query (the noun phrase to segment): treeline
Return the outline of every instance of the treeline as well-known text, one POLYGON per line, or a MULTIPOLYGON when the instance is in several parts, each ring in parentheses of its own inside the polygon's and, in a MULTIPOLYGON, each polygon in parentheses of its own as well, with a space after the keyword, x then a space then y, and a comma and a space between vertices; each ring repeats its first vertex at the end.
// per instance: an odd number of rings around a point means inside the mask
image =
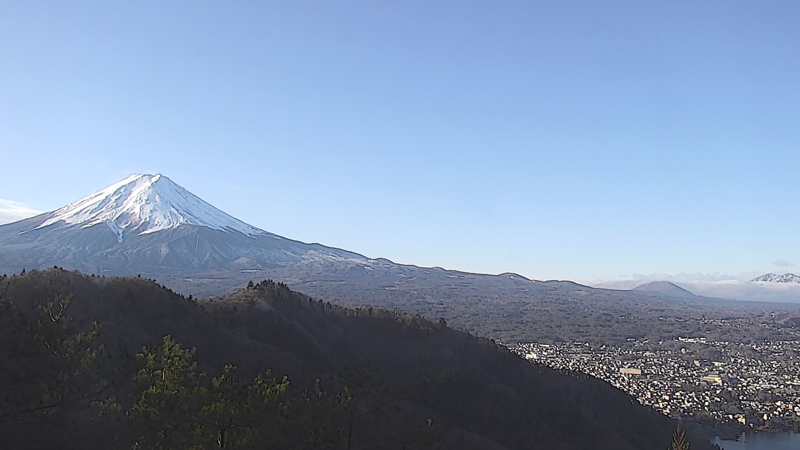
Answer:
POLYGON ((68 312, 73 298, 58 296, 37 306, 33 314, 20 311, 9 298, 0 300, 0 384, 5 387, 0 393, 0 436, 5 448, 142 449, 339 449, 363 448, 363 444, 379 442, 387 448, 436 448, 440 436, 430 420, 420 417, 416 424, 384 434, 387 430, 373 427, 384 414, 383 410, 421 392, 420 386, 394 392, 382 386, 368 367, 358 367, 323 381, 318 378, 312 384, 291 389, 288 376, 277 377, 268 372, 249 378, 240 375, 235 366, 225 365, 216 377, 199 371, 195 349, 183 346, 167 334, 156 346, 145 346, 135 356, 115 355, 97 341, 103 329, 96 321, 84 329, 77 328, 68 312))
POLYGON ((228 297, 204 301, 186 298, 142 278, 93 277, 54 269, 0 279, 0 442, 10 443, 3 448, 202 449, 206 448, 355 449, 663 449, 669 442, 674 423, 598 379, 570 376, 526 362, 490 341, 452 329, 446 322, 431 322, 415 314, 377 308, 346 308, 293 292, 281 283, 262 281, 228 297))

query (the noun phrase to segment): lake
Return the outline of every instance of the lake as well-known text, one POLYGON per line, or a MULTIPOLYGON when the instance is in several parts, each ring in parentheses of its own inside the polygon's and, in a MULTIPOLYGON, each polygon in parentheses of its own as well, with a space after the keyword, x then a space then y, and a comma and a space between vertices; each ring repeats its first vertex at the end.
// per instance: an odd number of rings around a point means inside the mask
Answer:
POLYGON ((725 450, 800 450, 800 434, 796 433, 748 433, 743 441, 722 440, 717 437, 710 442, 718 445, 725 450))

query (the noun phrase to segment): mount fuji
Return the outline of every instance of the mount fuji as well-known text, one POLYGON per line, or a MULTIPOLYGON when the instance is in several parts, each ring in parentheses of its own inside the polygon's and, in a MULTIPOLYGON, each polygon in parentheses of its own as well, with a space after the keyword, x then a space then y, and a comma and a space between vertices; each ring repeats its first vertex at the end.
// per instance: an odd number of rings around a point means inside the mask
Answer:
POLYGON ((157 175, 134 175, 59 209, 0 227, 0 270, 13 271, 57 265, 90 273, 129 274, 198 271, 255 271, 267 268, 301 263, 334 264, 345 261, 366 263, 369 259, 355 253, 316 244, 307 244, 287 239, 249 225, 217 209, 164 176, 157 175))
POLYGON ((142 235, 164 230, 175 229, 183 225, 191 225, 229 232, 237 232, 250 236, 262 235, 267 233, 238 220, 215 208, 160 174, 154 175, 133 175, 85 198, 54 211, 37 229, 43 228, 63 222, 65 226, 78 226, 83 229, 104 223, 115 233, 120 244, 124 241, 123 233, 142 235))
POLYGON ((208 297, 233 292, 251 280, 273 278, 313 295, 323 295, 332 300, 370 301, 403 294, 404 298, 432 289, 438 290, 423 297, 451 295, 454 288, 461 292, 472 289, 482 292, 488 287, 532 287, 534 282, 515 274, 483 275, 398 264, 383 258, 372 259, 350 251, 288 239, 245 223, 212 206, 163 175, 136 174, 56 210, 0 226, 0 273, 17 273, 24 269, 41 269, 55 266, 98 275, 143 275, 157 280, 183 293, 208 297))

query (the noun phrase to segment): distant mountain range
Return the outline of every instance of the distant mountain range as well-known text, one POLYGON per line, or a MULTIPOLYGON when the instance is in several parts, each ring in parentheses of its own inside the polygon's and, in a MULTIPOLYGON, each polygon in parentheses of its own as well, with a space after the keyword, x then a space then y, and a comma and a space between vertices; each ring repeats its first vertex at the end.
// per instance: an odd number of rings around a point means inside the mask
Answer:
POLYGON ((409 289, 419 298, 430 297, 423 290, 428 288, 443 289, 449 297, 454 291, 485 294, 487 289, 495 292, 522 289, 540 290, 539 284, 517 274, 483 275, 398 264, 383 258, 369 258, 357 253, 313 243, 309 244, 285 238, 245 223, 215 208, 164 175, 133 175, 88 196, 56 210, 0 226, 0 273, 18 273, 24 269, 43 269, 55 266, 101 275, 141 275, 156 279, 183 293, 203 297, 222 295, 235 291, 251 280, 273 278, 314 295, 363 303, 378 300, 384 294, 394 295, 409 289))
POLYGON ((687 290, 680 287, 671 282, 663 281, 655 281, 638 286, 632 290, 636 290, 635 291, 656 293, 668 296, 677 297, 696 297, 696 295, 687 290))
POLYGON ((180 293, 205 298, 230 294, 253 281, 273 279, 311 296, 342 305, 360 305, 412 311, 432 319, 445 318, 453 327, 510 342, 538 339, 560 331, 565 339, 576 337, 558 327, 535 334, 529 323, 560 325, 588 316, 623 315, 631 308, 691 308, 710 299, 695 297, 678 287, 654 285, 636 290, 597 289, 567 281, 535 281, 513 273, 489 275, 399 264, 383 258, 371 258, 346 250, 292 240, 249 225, 215 208, 163 175, 134 175, 64 207, 0 227, 0 274, 20 273, 23 269, 44 269, 56 266, 97 275, 139 275, 154 279, 180 293))
POLYGON ((800 276, 791 273, 781 274, 768 273, 750 280, 750 282, 759 282, 782 283, 800 283, 800 276))

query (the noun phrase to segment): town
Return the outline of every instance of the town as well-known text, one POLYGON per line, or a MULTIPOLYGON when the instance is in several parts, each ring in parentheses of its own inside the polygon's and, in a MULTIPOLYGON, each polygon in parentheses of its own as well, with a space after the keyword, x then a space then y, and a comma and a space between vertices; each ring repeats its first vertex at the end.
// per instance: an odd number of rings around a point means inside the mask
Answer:
POLYGON ((543 344, 535 343, 521 343, 512 347, 513 351, 532 362, 560 370, 580 372, 599 378, 628 393, 644 405, 651 406, 666 415, 708 426, 726 426, 741 430, 772 431, 800 431, 800 340, 767 341, 752 343, 717 341, 702 337, 679 337, 670 341, 630 340, 624 346, 594 345, 582 342, 543 344))

